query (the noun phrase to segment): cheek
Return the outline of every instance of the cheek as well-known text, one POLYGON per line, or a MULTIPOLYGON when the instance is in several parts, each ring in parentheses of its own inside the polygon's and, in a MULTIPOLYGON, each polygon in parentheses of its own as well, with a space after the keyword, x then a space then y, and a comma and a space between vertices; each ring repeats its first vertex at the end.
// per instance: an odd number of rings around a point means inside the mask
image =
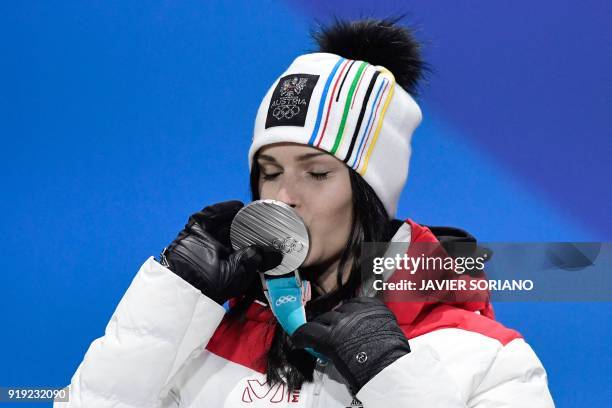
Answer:
POLYGON ((350 181, 347 173, 345 183, 338 183, 330 188, 323 189, 318 194, 314 194, 307 204, 305 211, 308 213, 305 220, 309 227, 311 242, 311 251, 308 259, 309 263, 316 262, 321 262, 337 256, 344 250, 352 224, 352 193, 350 187, 350 181))
POLYGON ((264 182, 260 179, 258 183, 258 187, 259 199, 267 199, 272 198, 269 186, 269 184, 264 182))

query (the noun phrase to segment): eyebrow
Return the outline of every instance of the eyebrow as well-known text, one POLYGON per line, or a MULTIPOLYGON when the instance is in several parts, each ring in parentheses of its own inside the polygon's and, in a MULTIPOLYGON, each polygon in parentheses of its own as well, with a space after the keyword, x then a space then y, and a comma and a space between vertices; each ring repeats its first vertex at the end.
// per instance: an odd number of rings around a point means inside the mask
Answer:
MULTIPOLYGON (((306 161, 312 158, 324 155, 328 153, 319 152, 315 152, 317 153, 309 153, 303 154, 297 157, 295 161, 301 162, 306 161)), ((274 157, 267 155, 263 154, 259 154, 261 155, 258 155, 258 159, 262 159, 263 160, 277 163, 277 161, 274 157)))

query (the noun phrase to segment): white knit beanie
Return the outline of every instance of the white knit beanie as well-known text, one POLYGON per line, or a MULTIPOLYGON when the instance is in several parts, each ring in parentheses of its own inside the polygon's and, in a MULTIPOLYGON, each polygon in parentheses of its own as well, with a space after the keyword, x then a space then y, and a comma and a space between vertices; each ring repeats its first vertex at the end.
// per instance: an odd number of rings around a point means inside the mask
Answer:
POLYGON ((411 149, 410 143, 412 135, 422 118, 421 110, 415 101, 403 88, 396 84, 393 74, 384 67, 371 65, 364 61, 352 60, 330 53, 312 53, 298 56, 271 87, 261 103, 257 114, 252 144, 249 150, 249 165, 251 169, 256 154, 261 147, 278 142, 290 142, 312 146, 331 154, 359 173, 372 188, 385 207, 390 218, 395 218, 399 197, 407 179, 411 149))

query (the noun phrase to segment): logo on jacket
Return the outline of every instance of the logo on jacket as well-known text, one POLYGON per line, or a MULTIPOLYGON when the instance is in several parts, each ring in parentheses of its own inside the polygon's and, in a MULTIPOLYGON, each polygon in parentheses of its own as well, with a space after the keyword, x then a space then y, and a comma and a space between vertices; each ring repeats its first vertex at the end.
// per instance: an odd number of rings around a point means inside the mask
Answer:
POLYGON ((292 403, 299 403, 300 390, 295 390, 290 393, 285 391, 285 384, 280 383, 270 387, 265 380, 249 379, 242 395, 242 402, 249 403, 261 404, 263 401, 273 403, 279 403, 283 402, 292 403))
POLYGON ((318 80, 319 75, 303 74, 291 74, 281 78, 273 92, 266 119, 265 129, 276 126, 304 126, 307 112, 313 90, 318 80))
POLYGON ((355 397, 353 397, 353 399, 350 405, 345 408, 363 408, 362 402, 355 397))

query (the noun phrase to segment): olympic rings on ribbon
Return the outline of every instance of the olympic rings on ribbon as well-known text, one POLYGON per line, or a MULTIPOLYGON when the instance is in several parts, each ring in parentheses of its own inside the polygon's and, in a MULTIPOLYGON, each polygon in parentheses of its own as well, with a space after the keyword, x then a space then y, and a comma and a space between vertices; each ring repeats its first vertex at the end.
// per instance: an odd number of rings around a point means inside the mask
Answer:
POLYGON ((277 299, 275 303, 276 306, 279 306, 283 304, 291 302, 295 302, 297 299, 296 297, 291 295, 286 295, 288 296, 282 296, 277 299))

